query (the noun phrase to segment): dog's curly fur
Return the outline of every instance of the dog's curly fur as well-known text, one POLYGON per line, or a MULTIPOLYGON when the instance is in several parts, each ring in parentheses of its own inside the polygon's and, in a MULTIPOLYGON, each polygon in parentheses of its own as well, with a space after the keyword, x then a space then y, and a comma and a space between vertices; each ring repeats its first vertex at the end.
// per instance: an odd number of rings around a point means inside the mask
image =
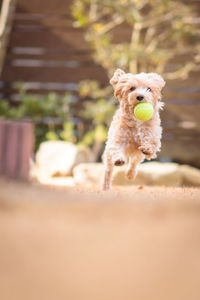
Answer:
POLYGON ((103 156, 105 169, 103 178, 102 187, 103 190, 108 190, 110 187, 113 167, 123 165, 129 157, 129 162, 126 173, 128 179, 134 179, 137 173, 137 165, 145 159, 145 158, 149 160, 156 157, 156 153, 160 151, 162 130, 160 122, 159 110, 165 105, 161 101, 161 91, 165 84, 165 82, 161 76, 155 73, 142 73, 134 75, 130 73, 125 73, 122 69, 117 69, 110 81, 110 82, 114 89, 114 94, 116 98, 118 98, 120 105, 114 117, 108 132, 108 138, 103 156), (148 121, 140 121, 135 117, 133 112, 135 105, 139 103, 137 99, 138 96, 143 96, 143 102, 148 102, 152 104, 154 108, 154 113, 152 118, 148 121))

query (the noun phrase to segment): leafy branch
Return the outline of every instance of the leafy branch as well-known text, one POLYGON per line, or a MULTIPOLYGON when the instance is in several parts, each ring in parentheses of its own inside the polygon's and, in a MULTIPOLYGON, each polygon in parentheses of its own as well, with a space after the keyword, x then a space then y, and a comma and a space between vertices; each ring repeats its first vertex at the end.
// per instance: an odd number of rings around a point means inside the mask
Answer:
POLYGON ((72 13, 76 21, 76 26, 85 27, 86 31, 86 38, 92 45, 95 61, 103 66, 110 76, 116 67, 121 67, 130 72, 137 73, 142 71, 146 72, 153 71, 162 72, 164 77, 173 80, 177 78, 185 79, 191 71, 198 70, 199 60, 195 59, 200 55, 200 50, 198 46, 198 41, 199 33, 198 29, 199 19, 193 7, 185 4, 179 1, 167 0, 117 0, 113 1, 109 0, 74 0, 72 8, 72 13), (176 59, 185 48, 190 54, 184 62, 184 65, 174 66, 173 70, 168 71, 168 64, 176 59), (131 33, 129 38, 123 38, 122 30, 126 30, 131 33), (116 36, 121 35, 121 41, 116 43, 116 36))

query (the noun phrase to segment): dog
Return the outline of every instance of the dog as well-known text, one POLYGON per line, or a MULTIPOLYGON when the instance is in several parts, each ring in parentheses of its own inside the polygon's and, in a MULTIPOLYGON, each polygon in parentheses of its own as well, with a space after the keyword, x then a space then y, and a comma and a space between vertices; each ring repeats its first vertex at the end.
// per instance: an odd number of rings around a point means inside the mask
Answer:
POLYGON ((125 73, 122 69, 117 69, 110 81, 110 83, 114 89, 114 95, 119 101, 119 108, 116 112, 111 123, 108 133, 108 137, 103 155, 104 167, 104 173, 102 183, 102 190, 108 190, 111 185, 113 166, 121 166, 125 164, 129 158, 128 166, 126 171, 126 175, 129 180, 133 180, 137 174, 137 166, 146 159, 149 160, 156 158, 156 154, 159 150, 160 152, 162 131, 160 116, 159 111, 163 108, 164 104, 161 100, 161 91, 165 84, 164 79, 156 73, 141 73, 134 75, 130 73, 125 73), (140 121, 133 115, 134 107, 141 102, 148 102, 152 104, 154 109, 153 117, 147 121, 140 121))

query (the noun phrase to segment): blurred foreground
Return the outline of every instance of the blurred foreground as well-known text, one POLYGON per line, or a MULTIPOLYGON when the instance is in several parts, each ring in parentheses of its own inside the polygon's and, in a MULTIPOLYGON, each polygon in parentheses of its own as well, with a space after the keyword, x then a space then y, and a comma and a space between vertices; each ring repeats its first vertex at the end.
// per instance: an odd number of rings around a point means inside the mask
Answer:
POLYGON ((104 193, 96 191, 79 190, 72 188, 47 188, 35 185, 31 185, 9 182, 2 179, 0 183, 0 281, 1 299, 6 300, 66 299, 73 300, 99 300, 106 299, 169 300, 195 300, 200 299, 200 289, 199 284, 200 270, 200 188, 173 188, 137 186, 116 188, 112 191, 104 193))

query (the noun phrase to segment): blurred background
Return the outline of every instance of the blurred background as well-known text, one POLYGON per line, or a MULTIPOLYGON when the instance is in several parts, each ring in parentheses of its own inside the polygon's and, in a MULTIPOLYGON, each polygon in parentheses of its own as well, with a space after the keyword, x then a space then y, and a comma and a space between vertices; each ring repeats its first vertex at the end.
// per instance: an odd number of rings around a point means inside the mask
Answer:
MULTIPOLYGON (((49 155, 51 162, 53 152, 57 158, 62 156, 62 161, 73 160, 73 155, 78 155, 76 163, 85 161, 92 162, 100 162, 109 125, 117 106, 109 81, 115 69, 119 67, 128 72, 136 73, 141 72, 158 72, 164 77, 167 83, 163 91, 163 100, 166 104, 162 116, 162 124, 164 129, 162 143, 162 150, 158 157, 161 162, 175 162, 200 167, 200 75, 200 4, 198 0, 188 0, 180 1, 164 0, 160 1, 154 0, 115 0, 56 0, 31 1, 23 0, 3 0, 1 4, 0 40, 1 44, 0 63, 1 74, 0 85, 0 113, 1 119, 32 121, 34 125, 34 136, 30 140, 35 140, 34 152, 43 147, 43 151, 35 162, 39 164, 48 164, 44 159, 49 155), (68 150, 67 159, 63 153, 68 150), (40 144, 46 141, 52 141, 48 143, 40 144)), ((51 175, 69 175, 73 172, 59 167, 57 172, 53 165, 51 175)), ((34 162, 32 162, 34 174, 34 162)))

